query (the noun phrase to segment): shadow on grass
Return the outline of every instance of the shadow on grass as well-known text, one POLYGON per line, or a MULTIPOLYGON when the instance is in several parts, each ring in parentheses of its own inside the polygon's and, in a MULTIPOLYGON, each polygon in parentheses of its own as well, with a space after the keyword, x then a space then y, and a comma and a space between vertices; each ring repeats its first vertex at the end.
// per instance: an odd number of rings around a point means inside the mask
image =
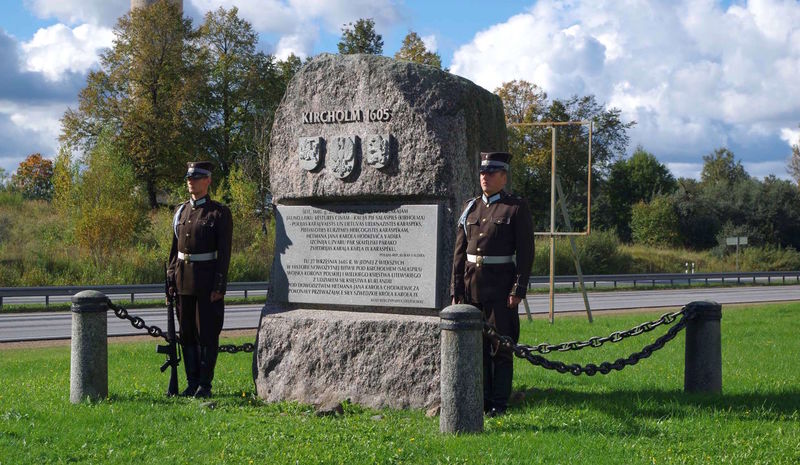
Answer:
MULTIPOLYGON (((710 394, 688 394, 678 390, 629 390, 605 392, 585 392, 563 389, 524 388, 514 396, 521 397, 509 412, 523 415, 543 407, 554 407, 564 411, 568 417, 573 410, 576 417, 594 412, 616 419, 621 426, 609 429, 604 421, 598 421, 596 427, 605 434, 657 436, 663 434, 662 430, 649 427, 650 422, 668 419, 689 419, 720 415, 726 418, 748 421, 796 421, 800 407, 800 389, 777 393, 745 393, 714 395, 710 394)), ((550 424, 545 426, 532 424, 528 427, 523 423, 516 421, 502 429, 553 431, 593 428, 590 424, 571 425, 567 423, 557 426, 550 424)))

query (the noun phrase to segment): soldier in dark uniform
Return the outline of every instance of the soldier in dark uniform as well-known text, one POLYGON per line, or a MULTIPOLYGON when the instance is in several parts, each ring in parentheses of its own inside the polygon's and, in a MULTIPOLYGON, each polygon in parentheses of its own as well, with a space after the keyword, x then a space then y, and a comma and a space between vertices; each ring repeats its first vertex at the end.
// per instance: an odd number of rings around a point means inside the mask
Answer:
MULTIPOLYGON (((454 253, 451 293, 453 303, 468 303, 479 308, 488 322, 496 327, 499 333, 518 341, 520 328, 519 324, 518 305, 525 296, 534 255, 532 218, 526 201, 503 190, 508 181, 508 171, 511 154, 504 152, 481 153, 480 178, 482 195, 469 200, 466 205, 459 221, 454 253)), ((498 348, 484 338, 484 411, 491 416, 503 414, 506 410, 512 387, 513 369, 513 355, 510 351, 498 348)))
POLYGON ((173 218, 173 237, 168 268, 169 293, 176 297, 184 364, 187 378, 187 387, 181 395, 207 398, 211 396, 211 388, 218 351, 220 333, 223 326, 224 312, 224 297, 231 251, 232 229, 232 216, 228 207, 209 198, 208 191, 210 185, 213 165, 208 162, 189 162, 186 175, 187 185, 191 198, 178 206, 173 218))

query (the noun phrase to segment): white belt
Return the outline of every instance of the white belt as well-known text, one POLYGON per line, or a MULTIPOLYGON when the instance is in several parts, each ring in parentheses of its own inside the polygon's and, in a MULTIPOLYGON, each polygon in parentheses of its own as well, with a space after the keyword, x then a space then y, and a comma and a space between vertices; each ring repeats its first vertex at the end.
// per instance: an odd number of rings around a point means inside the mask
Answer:
POLYGON ((191 254, 180 252, 177 253, 178 258, 187 262, 196 262, 209 261, 213 260, 217 258, 217 251, 214 252, 191 254))
POLYGON ((514 255, 502 256, 483 256, 477 255, 467 254, 467 260, 471 263, 475 263, 479 266, 485 264, 497 264, 514 263, 514 255))

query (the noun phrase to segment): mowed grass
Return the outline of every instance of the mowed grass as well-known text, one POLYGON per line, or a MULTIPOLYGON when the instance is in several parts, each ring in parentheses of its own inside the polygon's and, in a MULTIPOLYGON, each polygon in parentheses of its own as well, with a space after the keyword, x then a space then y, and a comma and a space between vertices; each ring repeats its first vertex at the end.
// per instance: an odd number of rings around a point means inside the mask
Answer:
MULTIPOLYGON (((683 394, 684 333, 651 357, 621 371, 589 378, 549 372, 517 359, 514 388, 525 396, 505 417, 486 419, 483 435, 440 435, 437 417, 430 418, 420 411, 369 410, 346 404, 343 415, 317 417, 312 407, 291 403, 265 404, 255 396, 249 354, 221 354, 215 384, 214 409, 195 399, 168 399, 163 395, 168 377, 157 370, 164 357, 154 352, 155 341, 114 343, 109 348, 109 399, 99 403, 69 404, 69 346, 0 350, 0 464, 92 463, 131 464, 413 463, 672 464, 795 464, 800 462, 800 337, 800 304, 779 304, 723 310, 723 396, 683 394)), ((597 316, 593 325, 581 317, 560 317, 553 326, 543 320, 523 321, 522 341, 531 344, 545 341, 553 343, 607 334, 659 317, 657 313, 597 316)), ((559 355, 559 359, 583 363, 617 359, 641 348, 665 331, 661 329, 616 344, 559 355)))

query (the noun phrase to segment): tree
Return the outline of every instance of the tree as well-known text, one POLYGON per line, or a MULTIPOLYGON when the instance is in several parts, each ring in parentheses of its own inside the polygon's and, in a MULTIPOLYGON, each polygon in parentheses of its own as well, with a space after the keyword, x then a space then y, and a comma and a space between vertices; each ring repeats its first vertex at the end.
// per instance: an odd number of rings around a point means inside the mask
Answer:
POLYGON ((175 3, 162 1, 145 8, 137 8, 118 20, 113 47, 101 55, 100 70, 91 72, 87 79, 87 86, 80 92, 78 110, 68 109, 62 120, 62 142, 80 149, 86 153, 91 152, 101 132, 109 131, 110 143, 116 145, 131 165, 138 179, 145 188, 151 209, 156 207, 156 193, 158 185, 171 182, 189 157, 197 156, 197 136, 203 125, 202 114, 191 113, 194 106, 190 104, 197 96, 199 84, 204 81, 198 77, 197 51, 190 40, 193 36, 191 21, 182 17, 180 9, 175 3))
POLYGON ((441 69, 441 58, 439 54, 435 52, 428 51, 423 41, 416 32, 410 31, 405 37, 401 47, 395 55, 394 58, 398 60, 403 60, 432 66, 441 69))
POLYGON ((635 243, 654 246, 675 246, 680 242, 678 217, 671 197, 661 195, 648 202, 641 201, 633 206, 631 224, 632 236, 635 243))
POLYGON ((376 33, 375 28, 375 21, 371 18, 361 19, 357 19, 356 23, 348 23, 342 27, 342 36, 337 45, 340 54, 357 54, 361 53, 368 54, 381 55, 383 51, 383 40, 381 35, 376 33))
POLYGON ((21 162, 12 178, 12 183, 17 190, 26 198, 30 199, 51 200, 53 189, 52 179, 53 175, 53 164, 51 160, 45 159, 38 152, 30 155, 22 162, 21 162))
POLYGON ((258 38, 249 22, 239 18, 237 8, 226 10, 221 7, 217 10, 206 14, 204 23, 199 29, 199 44, 201 52, 201 61, 206 76, 201 103, 206 120, 204 139, 208 152, 223 176, 227 176, 234 164, 247 156, 248 147, 252 146, 253 126, 259 112, 270 111, 262 107, 276 105, 280 98, 274 90, 264 87, 272 85, 277 78, 277 71, 273 58, 255 50, 258 38))
POLYGON ((739 161, 735 159, 734 153, 726 148, 719 148, 710 154, 703 156, 704 163, 701 174, 701 182, 708 184, 716 184, 731 185, 750 178, 739 161))
POLYGON ((8 175, 6 171, 6 170, 1 167, 0 168, 0 190, 2 190, 6 188, 6 184, 8 179, 8 175))
MULTIPOLYGON (((510 123, 526 123, 540 121, 557 122, 594 120, 594 130, 592 135, 593 169, 592 177, 596 181, 604 176, 612 162, 624 153, 628 142, 627 129, 633 126, 634 122, 625 123, 620 120, 621 111, 615 108, 607 109, 596 101, 595 96, 573 97, 568 99, 548 101, 546 95, 536 86, 526 81, 513 81, 504 84, 495 91, 503 102, 506 114, 506 120, 510 123)), ((518 194, 527 198, 531 208, 536 226, 540 230, 549 226, 550 167, 552 140, 552 134, 547 127, 523 127, 509 129, 509 148, 514 155, 512 159, 512 188, 518 194)), ((589 140, 587 126, 570 125, 557 127, 557 170, 567 198, 575 200, 568 203, 572 220, 575 228, 584 228, 586 224, 587 161, 589 140)))
POLYGON ((74 204, 72 210, 75 217, 75 237, 78 244, 86 250, 90 252, 96 263, 100 263, 136 241, 148 227, 147 200, 137 186, 134 170, 129 161, 113 141, 113 133, 109 132, 101 132, 93 149, 86 157, 86 163, 74 186, 75 191, 72 200, 74 204))
POLYGON ((55 160, 53 172, 53 201, 56 206, 71 208, 72 204, 74 192, 74 187, 79 176, 79 167, 73 162, 71 154, 67 147, 61 146, 55 160))
POLYGON ((630 158, 618 160, 611 165, 607 179, 603 186, 603 190, 609 204, 608 209, 611 224, 616 230, 620 238, 625 241, 629 241, 631 237, 630 223, 631 219, 631 207, 639 201, 650 202, 655 196, 672 194, 677 188, 677 183, 667 167, 659 162, 656 157, 639 146, 630 158))
POLYGON ((787 170, 800 188, 800 145, 794 144, 792 147, 792 152, 787 163, 787 170))

